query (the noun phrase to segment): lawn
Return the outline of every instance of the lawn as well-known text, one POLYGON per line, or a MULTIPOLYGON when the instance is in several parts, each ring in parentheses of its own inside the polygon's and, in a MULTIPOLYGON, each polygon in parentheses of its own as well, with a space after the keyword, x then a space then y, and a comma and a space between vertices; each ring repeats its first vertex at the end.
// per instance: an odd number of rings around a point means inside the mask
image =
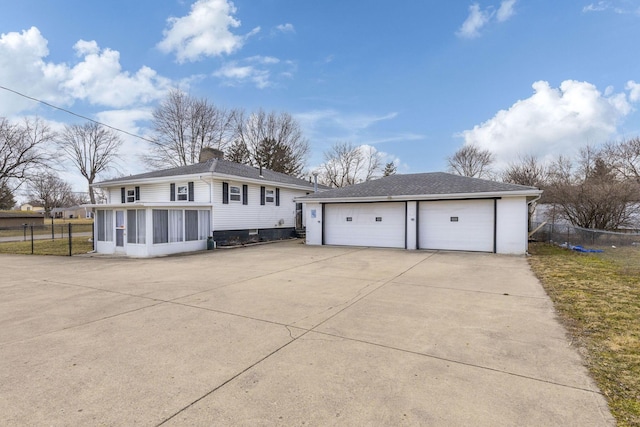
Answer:
POLYGON ((538 243, 530 245, 530 265, 553 301, 560 317, 582 353, 589 370, 608 401, 611 410, 620 426, 640 426, 640 248, 635 247, 617 248, 608 248, 601 254, 582 254, 547 244, 538 243))
MULTIPOLYGON (((54 240, 49 239, 39 240, 34 240, 33 245, 34 251, 34 255, 69 255, 69 238, 57 238, 54 240)), ((31 240, 26 241, 10 242, 0 242, 0 253, 13 254, 31 254, 31 240)), ((89 241, 89 237, 86 236, 72 237, 72 254, 80 254, 89 252, 93 250, 93 242, 89 241)))

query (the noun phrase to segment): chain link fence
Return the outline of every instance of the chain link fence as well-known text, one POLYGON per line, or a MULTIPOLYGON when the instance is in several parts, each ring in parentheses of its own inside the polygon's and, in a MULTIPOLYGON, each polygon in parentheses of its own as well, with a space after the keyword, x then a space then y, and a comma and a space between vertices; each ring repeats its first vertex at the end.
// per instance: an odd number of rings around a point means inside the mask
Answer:
POLYGON ((0 253, 44 255, 65 255, 69 256, 77 254, 90 252, 94 249, 93 238, 93 223, 55 223, 39 225, 33 225, 25 224, 21 226, 5 227, 0 227, 0 253))
POLYGON ((640 233, 636 232, 614 232, 582 228, 567 224, 549 223, 534 223, 531 230, 536 230, 530 237, 531 240, 535 241, 559 244, 573 246, 580 246, 597 248, 612 247, 640 247, 640 233))

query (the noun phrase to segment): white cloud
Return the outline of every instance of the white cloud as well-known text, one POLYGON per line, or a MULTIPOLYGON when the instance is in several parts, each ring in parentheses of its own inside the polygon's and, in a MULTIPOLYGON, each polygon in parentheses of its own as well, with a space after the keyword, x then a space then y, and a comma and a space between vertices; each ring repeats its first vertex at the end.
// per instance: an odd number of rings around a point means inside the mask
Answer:
POLYGON ((496 18, 498 22, 503 22, 507 20, 512 17, 515 13, 514 6, 517 0, 503 0, 496 14, 496 18))
POLYGON ((282 61, 278 58, 267 56, 254 56, 238 61, 231 61, 225 64, 211 75, 222 79, 223 84, 230 86, 237 86, 245 84, 248 82, 256 86, 257 88, 262 89, 275 85, 272 76, 272 72, 278 72, 278 75, 284 78, 291 78, 296 68, 295 63, 291 61, 282 61))
POLYGON ((483 10, 478 3, 474 3, 469 6, 469 14, 459 29, 456 33, 459 37, 466 38, 474 38, 479 37, 483 28, 494 21, 499 23, 504 22, 511 18, 515 13, 514 7, 517 0, 502 0, 496 12, 495 6, 490 6, 483 10))
POLYGON ((464 38, 474 38, 480 36, 480 31, 489 21, 491 17, 489 12, 481 10, 479 4, 475 3, 469 7, 469 14, 467 18, 463 23, 460 29, 458 30, 457 35, 464 38))
POLYGON ((582 11, 585 13, 588 12, 597 12, 606 10, 610 7, 610 3, 605 1, 600 1, 597 3, 592 3, 584 7, 582 11))
POLYGON ((238 11, 231 1, 225 0, 198 0, 191 7, 190 13, 186 16, 179 18, 172 17, 167 20, 169 28, 163 31, 164 39, 158 43, 157 48, 166 53, 175 53, 178 62, 195 61, 199 60, 203 57, 230 54, 240 49, 244 44, 247 38, 259 32, 261 28, 257 27, 244 36, 235 34, 230 30, 240 27, 241 22, 232 16, 238 11))
POLYGON ((293 25, 291 23, 287 23, 285 24, 281 24, 275 27, 276 31, 284 33, 295 33, 295 29, 293 25))
POLYGON ((90 103, 119 108, 125 107, 137 102, 146 103, 161 98, 171 85, 170 79, 159 76, 149 67, 143 66, 134 75, 121 69, 119 52, 109 49, 101 50, 95 41, 89 42, 81 40, 74 47, 78 56, 83 56, 83 60, 68 70, 66 80, 60 84, 72 97, 79 99, 87 99, 90 103))
MULTIPOLYGON (((74 46, 75 53, 80 59, 75 65, 47 62, 48 50, 47 41, 35 26, 20 33, 14 32, 0 35, 0 79, 4 86, 51 103, 67 106, 72 104, 76 99, 85 100, 92 104, 105 106, 111 108, 121 108, 160 99, 171 85, 171 80, 160 76, 153 70, 144 66, 134 73, 122 70, 119 52, 109 49, 101 50, 96 42, 80 40, 74 46)), ((0 98, 0 115, 8 115, 35 109, 38 104, 13 95, 11 98, 0 98)))
POLYGON ((640 7, 630 5, 633 1, 618 0, 614 1, 599 1, 595 3, 591 3, 583 7, 582 12, 585 13, 596 12, 613 11, 614 13, 623 15, 630 14, 640 15, 640 7))
POLYGON ((636 83, 635 81, 631 80, 629 81, 628 81, 625 88, 629 91, 630 91, 629 97, 630 101, 635 102, 636 102, 640 101, 640 83, 636 83))
POLYGON ((518 101, 507 110, 502 110, 489 120, 461 133, 466 144, 475 144, 494 153, 498 164, 503 165, 516 159, 523 154, 529 154, 548 159, 561 154, 571 155, 580 147, 588 143, 595 144, 601 143, 614 136, 619 122, 633 110, 624 93, 611 93, 608 97, 602 94, 591 83, 568 80, 561 83, 560 88, 552 88, 546 80, 533 83, 534 94, 529 98, 518 101))

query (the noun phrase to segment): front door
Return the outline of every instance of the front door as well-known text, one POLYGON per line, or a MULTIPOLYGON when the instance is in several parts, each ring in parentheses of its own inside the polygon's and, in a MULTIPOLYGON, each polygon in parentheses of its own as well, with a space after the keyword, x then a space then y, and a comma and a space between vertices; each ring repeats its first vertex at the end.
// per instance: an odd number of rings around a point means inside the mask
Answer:
POLYGON ((116 252, 124 252, 125 223, 125 212, 122 210, 115 210, 116 218, 116 252))

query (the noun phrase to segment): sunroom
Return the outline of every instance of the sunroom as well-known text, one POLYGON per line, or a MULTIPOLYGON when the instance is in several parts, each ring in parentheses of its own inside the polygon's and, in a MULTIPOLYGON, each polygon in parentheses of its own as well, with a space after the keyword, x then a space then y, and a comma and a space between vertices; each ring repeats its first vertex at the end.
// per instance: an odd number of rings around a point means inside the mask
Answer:
POLYGON ((212 225, 212 209, 210 204, 200 204, 191 202, 187 205, 181 206, 173 202, 169 204, 138 202, 127 206, 120 205, 96 205, 94 238, 96 251, 100 253, 115 254, 143 257, 165 255, 183 252, 203 250, 207 248, 207 238, 211 235, 212 225))

